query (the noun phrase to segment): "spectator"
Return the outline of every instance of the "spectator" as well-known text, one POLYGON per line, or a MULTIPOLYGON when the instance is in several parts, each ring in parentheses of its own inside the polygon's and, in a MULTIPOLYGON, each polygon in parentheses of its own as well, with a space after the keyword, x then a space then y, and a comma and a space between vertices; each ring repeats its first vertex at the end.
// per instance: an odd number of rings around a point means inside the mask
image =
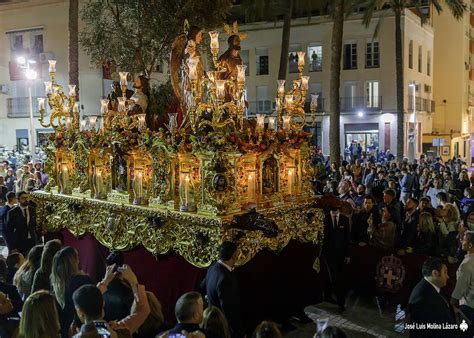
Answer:
POLYGON ((69 247, 65 247, 56 253, 53 260, 51 275, 51 283, 54 294, 59 306, 59 315, 61 330, 61 336, 64 338, 68 338, 68 334, 69 328, 73 320, 75 311, 72 296, 75 290, 86 284, 91 284, 91 280, 90 277, 82 272, 79 267, 80 266, 79 257, 76 249, 69 247))
POLYGON ((6 195, 8 191, 8 189, 7 187, 4 183, 4 177, 2 176, 0 176, 0 207, 4 205, 7 201, 6 195))
POLYGON ((21 312, 22 306, 22 302, 15 286, 6 283, 7 275, 7 266, 5 261, 0 255, 0 337, 12 337, 18 326, 18 313, 21 312))
MULTIPOLYGON (((74 292, 73 299, 77 314, 82 323, 86 324, 95 323, 100 323, 105 329, 113 334, 115 333, 120 337, 129 337, 139 329, 145 321, 149 314, 150 310, 145 289, 143 285, 139 285, 136 277, 130 267, 124 265, 123 278, 131 284, 137 298, 137 304, 134 308, 134 311, 127 317, 118 321, 108 322, 103 320, 104 310, 104 301, 102 295, 103 291, 106 290, 107 283, 114 277, 113 266, 108 267, 104 281, 99 284, 99 288, 93 285, 83 285, 74 292)), ((80 334, 78 337, 82 337, 80 334)))
POLYGON ((394 250, 396 226, 393 222, 393 216, 397 211, 391 206, 387 206, 382 209, 382 223, 377 227, 369 217, 368 223, 369 244, 377 248, 386 251, 394 250))
POLYGON ((400 226, 401 222, 401 218, 402 212, 400 203, 396 197, 396 191, 393 189, 389 188, 383 192, 383 206, 388 206, 393 208, 393 211, 390 213, 392 222, 398 227, 400 226))
POLYGON ((358 209, 362 208, 364 201, 366 193, 366 188, 363 184, 359 184, 357 188, 357 195, 353 198, 355 206, 358 209))
POLYGON ((255 338, 282 338, 282 335, 277 326, 274 322, 268 321, 264 321, 259 324, 255 330, 254 334, 255 338))
POLYGON ((420 215, 417 228, 417 232, 415 242, 415 253, 430 256, 435 255, 436 251, 437 241, 437 237, 434 224, 432 215, 427 212, 422 212, 420 215))
POLYGON ((398 255, 403 256, 407 252, 412 253, 413 249, 417 232, 417 227, 419 220, 419 211, 417 210, 418 204, 418 200, 410 196, 406 201, 406 213, 400 231, 396 233, 398 238, 397 243, 398 251, 398 255))
POLYGON ((465 231, 461 244, 462 250, 466 252, 465 256, 457 271, 457 279, 455 288, 451 296, 451 302, 456 310, 460 309, 464 315, 468 317, 472 323, 474 320, 474 280, 472 277, 474 273, 474 231, 465 231), (461 299, 465 303, 461 306, 461 299))
POLYGON ((209 305, 214 305, 222 310, 229 324, 233 338, 239 338, 244 336, 241 320, 240 294, 238 282, 233 271, 237 258, 237 245, 231 242, 223 242, 220 248, 219 257, 219 261, 213 264, 208 270, 205 278, 201 284, 201 289, 206 291, 208 297, 209 305))
POLYGON ((6 176, 4 181, 7 188, 9 192, 15 192, 15 184, 16 178, 12 169, 8 169, 7 172, 6 176))
POLYGON ((400 201, 405 204, 407 200, 411 195, 413 191, 414 183, 414 177, 410 174, 406 168, 403 168, 401 172, 402 174, 402 178, 400 182, 400 191, 401 189, 400 197, 400 201))
POLYGON ((367 231, 369 226, 368 219, 371 218, 371 222, 377 229, 381 221, 380 214, 376 207, 375 198, 367 194, 364 198, 364 203, 362 208, 359 214, 355 215, 353 224, 351 230, 351 234, 352 240, 360 246, 365 246, 369 241, 368 235, 367 231))
POLYGON ((40 266, 41 257, 43 250, 43 245, 37 245, 31 249, 27 256, 27 260, 23 263, 15 274, 14 279, 14 283, 17 288, 20 295, 23 300, 24 300, 30 295, 32 287, 34 276, 36 272, 40 266))
MULTIPOLYGON (((150 309, 150 313, 143 323, 136 332, 134 336, 137 338, 154 337, 160 332, 164 323, 164 317, 161 304, 153 293, 147 291, 146 295, 150 309)), ((134 302, 131 309, 132 314, 137 312, 137 302, 134 302)))
POLYGON ((60 329, 58 317, 54 297, 48 292, 44 290, 40 290, 30 295, 27 299, 24 305, 20 322, 19 334, 19 338, 39 338, 41 337, 56 338, 60 337, 59 333, 60 329))
MULTIPOLYGON (((442 325, 446 323, 451 324, 456 324, 454 313, 449 304, 440 291, 447 283, 449 277, 447 267, 439 258, 434 258, 430 257, 424 263, 422 269, 423 278, 415 287, 411 293, 408 307, 412 322, 416 325, 437 324, 442 325)), ((421 329, 419 325, 418 328, 410 330, 410 337, 434 337, 433 333, 429 330, 421 329)), ((436 337, 452 337, 452 330, 436 330, 436 337)))
POLYGON ((444 209, 440 211, 440 217, 438 217, 439 225, 439 252, 442 257, 447 257, 450 261, 450 263, 454 263, 458 245, 456 237, 458 233, 459 220, 457 216, 457 211, 455 207, 451 204, 447 204, 444 209))
POLYGON ((6 229, 7 215, 10 210, 15 206, 16 202, 16 197, 15 193, 10 191, 6 195, 6 202, 4 206, 0 207, 0 234, 6 242, 8 248, 8 244, 6 241, 6 229))
POLYGON ((431 203, 433 208, 437 208, 438 206, 438 202, 437 198, 436 198, 439 192, 446 192, 444 188, 443 189, 443 184, 442 180, 438 177, 436 177, 433 182, 434 187, 429 188, 428 193, 427 191, 427 196, 430 197, 431 203))
POLYGON ((431 207, 431 201, 429 197, 422 197, 420 200, 419 209, 420 213, 425 212, 429 212, 433 217, 435 216, 435 212, 434 208, 431 207))
POLYGON ((338 187, 339 197, 340 200, 349 203, 354 210, 355 208, 355 204, 350 194, 351 188, 351 183, 352 182, 345 179, 340 182, 338 187))
POLYGON ((47 290, 51 290, 50 275, 51 275, 53 256, 62 248, 62 244, 60 240, 56 239, 55 240, 51 240, 46 243, 42 252, 41 261, 39 269, 35 272, 31 292, 34 292, 42 289, 47 290))
POLYGON ((230 329, 228 325, 227 321, 224 315, 220 309, 214 306, 208 306, 204 311, 203 320, 201 324, 201 328, 205 329, 213 334, 218 337, 225 338, 231 338, 230 329))
POLYGON ((13 285, 7 282, 8 278, 8 271, 7 267, 6 260, 0 257, 0 291, 7 295, 13 306, 12 312, 16 316, 21 311, 23 303, 19 294, 18 293, 17 288, 13 285))
POLYGON ((469 230, 474 231, 474 212, 472 212, 467 215, 467 217, 465 223, 467 230, 469 230))
POLYGON ((464 221, 466 220, 467 215, 474 211, 474 188, 469 187, 464 189, 464 196, 461 200, 460 203, 460 207, 461 215, 464 221))
POLYGON ((7 282, 9 283, 13 283, 14 276, 18 270, 23 264, 25 260, 24 256, 20 253, 16 252, 9 254, 6 260, 8 273, 8 277, 7 282))
POLYGON ((216 338, 220 337, 205 329, 198 326, 203 320, 204 303, 201 294, 197 292, 189 292, 184 294, 177 300, 175 308, 175 313, 178 323, 172 329, 167 332, 169 334, 179 334, 185 331, 189 333, 192 332, 202 332, 206 338, 216 338))

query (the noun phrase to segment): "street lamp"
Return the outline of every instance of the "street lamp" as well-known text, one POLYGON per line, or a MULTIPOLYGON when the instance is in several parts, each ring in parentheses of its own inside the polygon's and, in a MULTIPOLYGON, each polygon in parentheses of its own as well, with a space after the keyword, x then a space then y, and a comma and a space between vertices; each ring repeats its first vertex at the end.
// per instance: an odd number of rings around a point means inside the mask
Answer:
POLYGON ((416 83, 415 81, 411 81, 409 85, 413 92, 412 94, 413 108, 414 123, 413 142, 413 153, 410 154, 412 161, 416 159, 417 151, 417 121, 416 100, 416 83))
POLYGON ((18 67, 25 69, 25 75, 27 80, 28 88, 29 111, 30 127, 30 139, 32 162, 34 163, 36 155, 35 148, 35 132, 33 120, 33 108, 31 86, 32 82, 37 78, 37 72, 33 69, 29 67, 37 62, 33 60, 27 60, 25 57, 21 56, 17 58, 18 67))

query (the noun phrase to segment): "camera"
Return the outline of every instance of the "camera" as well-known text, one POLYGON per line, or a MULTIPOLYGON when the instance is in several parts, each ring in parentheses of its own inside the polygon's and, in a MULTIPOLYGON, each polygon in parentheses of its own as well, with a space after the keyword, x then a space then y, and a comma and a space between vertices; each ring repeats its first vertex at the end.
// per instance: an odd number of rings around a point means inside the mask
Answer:
POLYGON ((112 251, 108 256, 106 259, 106 265, 109 266, 115 264, 114 272, 121 272, 123 271, 124 259, 123 254, 120 252, 116 251, 112 251))

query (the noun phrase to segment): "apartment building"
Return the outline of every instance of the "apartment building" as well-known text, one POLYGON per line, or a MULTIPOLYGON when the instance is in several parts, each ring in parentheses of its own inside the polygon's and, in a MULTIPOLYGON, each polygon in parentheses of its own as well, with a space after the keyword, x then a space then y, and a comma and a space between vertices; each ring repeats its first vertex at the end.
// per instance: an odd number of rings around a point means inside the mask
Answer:
POLYGON ((466 159, 469 164, 473 163, 474 156, 473 129, 472 123, 474 104, 474 14, 472 1, 468 1, 470 9, 461 20, 456 20, 448 10, 433 16, 433 26, 435 30, 434 43, 434 80, 436 84, 433 91, 434 99, 436 103, 436 112, 433 116, 433 132, 423 136, 428 145, 437 145, 436 151, 445 159, 460 156, 466 159))
MULTIPOLYGON (((374 30, 379 18, 375 17, 369 27, 361 25, 361 15, 353 15, 344 22, 343 50, 340 95, 341 99, 341 153, 354 141, 361 144, 362 148, 370 154, 377 150, 389 150, 396 155, 397 135, 395 45, 395 25, 393 16, 383 17, 378 35, 374 38, 374 30)), ((434 107, 432 99, 433 77, 433 29, 429 24, 421 25, 420 18, 408 9, 403 16, 404 85, 405 107, 405 139, 409 139, 414 130, 413 93, 409 86, 411 82, 417 83, 415 97, 418 129, 417 148, 418 155, 422 150, 422 133, 431 133, 431 118, 434 107)), ((324 154, 329 154, 329 130, 330 126, 328 113, 329 101, 331 42, 332 21, 327 17, 312 17, 309 23, 307 18, 294 19, 292 23, 287 83, 298 77, 296 52, 301 50, 306 52, 305 73, 310 76, 310 92, 319 94, 317 122, 313 131, 318 144, 322 149, 324 154)), ((282 28, 280 23, 254 23, 241 26, 241 30, 248 32, 248 39, 243 41, 241 55, 247 65, 247 93, 250 112, 271 114, 274 106, 280 54, 282 28)), ((405 155, 408 151, 410 142, 406 142, 405 155)))

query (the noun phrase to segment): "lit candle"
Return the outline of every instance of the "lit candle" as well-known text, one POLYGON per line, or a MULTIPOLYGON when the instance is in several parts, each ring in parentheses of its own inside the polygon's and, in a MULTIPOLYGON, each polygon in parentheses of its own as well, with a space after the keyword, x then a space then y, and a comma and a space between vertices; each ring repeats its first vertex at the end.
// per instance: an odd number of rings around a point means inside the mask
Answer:
POLYGON ((189 71, 189 79, 192 80, 197 80, 197 67, 199 63, 200 59, 200 57, 199 56, 196 56, 188 58, 187 63, 189 71))
POLYGON ((247 66, 245 65, 237 65, 237 82, 242 83, 246 82, 245 81, 245 73, 247 66))
POLYGON ((56 71, 56 60, 48 60, 49 66, 49 73, 55 73, 56 71))
POLYGON ((225 80, 216 80, 216 94, 219 99, 220 99, 224 98, 225 94, 225 80))
POLYGON ((209 33, 211 40, 210 44, 211 50, 216 51, 219 49, 219 39, 218 41, 219 36, 219 32, 217 31, 210 31, 209 33))
POLYGON ((38 104, 38 110, 41 111, 45 109, 45 98, 37 98, 38 104))
POLYGON ((310 108, 313 109, 317 109, 318 103, 318 99, 319 95, 317 94, 311 94, 311 99, 310 108))
POLYGON ((145 116, 147 115, 143 114, 139 114, 138 116, 137 114, 138 123, 138 127, 139 131, 142 131, 145 127, 145 116))
POLYGON ((66 190, 69 185, 69 175, 68 168, 67 164, 63 164, 62 167, 62 175, 63 191, 66 190))
POLYGON ((281 110, 281 102, 279 98, 277 96, 275 99, 276 106, 276 110, 279 111, 281 110))
POLYGON ((247 189, 248 197, 248 201, 250 202, 254 201, 255 191, 255 175, 254 171, 249 171, 248 176, 248 185, 247 189))
POLYGON ((286 95, 285 97, 285 101, 286 107, 287 109, 291 109, 293 106, 293 95, 286 95))
POLYGON ((48 81, 46 81, 44 82, 46 94, 51 94, 53 90, 52 87, 52 82, 48 81))
POLYGON ((298 59, 298 66, 300 67, 304 67, 305 63, 305 52, 303 51, 299 51, 298 53, 297 51, 298 59))
POLYGON ((277 92, 279 96, 283 96, 285 93, 285 80, 277 80, 278 85, 277 90, 277 92))
POLYGON ((185 205, 188 206, 189 200, 189 185, 190 179, 189 175, 186 175, 185 178, 184 189, 185 201, 185 205))
POLYGON ((86 120, 84 119, 83 118, 80 122, 80 130, 83 131, 86 129, 86 120))
POLYGON ((65 118, 65 121, 66 129, 69 130, 71 129, 71 121, 72 123, 71 116, 70 118, 69 116, 65 118))
POLYGON ((79 102, 75 102, 73 106, 73 113, 79 113, 79 102))
POLYGON ((293 181, 294 173, 293 168, 289 168, 291 169, 288 169, 288 193, 290 196, 293 195, 293 181))
POLYGON ((268 120, 268 129, 270 130, 274 130, 275 128, 275 117, 269 117, 268 120))
POLYGON ((127 86, 128 72, 119 72, 120 80, 120 85, 123 86, 127 86))
POLYGON ((91 130, 95 130, 96 126, 97 117, 95 116, 90 116, 89 119, 89 126, 91 130))
POLYGON ((106 114, 108 111, 109 100, 107 99, 102 99, 100 100, 101 102, 101 114, 106 114))
POLYGON ((69 96, 74 97, 76 96, 76 85, 68 85, 69 91, 69 96))
POLYGON ((282 117, 283 123, 283 128, 284 130, 288 130, 290 129, 290 125, 291 117, 290 115, 286 115, 282 117))
POLYGON ((264 126, 265 115, 261 114, 257 114, 256 116, 257 120, 257 130, 259 131, 263 130, 264 126))
POLYGON ((100 196, 102 194, 103 190, 103 178, 101 174, 101 170, 97 168, 96 169, 96 190, 97 188, 96 194, 100 196))
POLYGON ((310 77, 308 76, 302 76, 301 79, 301 89, 305 91, 309 90, 308 89, 308 84, 310 77))
POLYGON ((125 112, 126 100, 126 98, 124 97, 118 97, 118 112, 125 112))
POLYGON ((141 199, 143 196, 143 177, 142 172, 139 172, 137 176, 136 175, 134 184, 135 188, 135 198, 137 199, 141 199))

